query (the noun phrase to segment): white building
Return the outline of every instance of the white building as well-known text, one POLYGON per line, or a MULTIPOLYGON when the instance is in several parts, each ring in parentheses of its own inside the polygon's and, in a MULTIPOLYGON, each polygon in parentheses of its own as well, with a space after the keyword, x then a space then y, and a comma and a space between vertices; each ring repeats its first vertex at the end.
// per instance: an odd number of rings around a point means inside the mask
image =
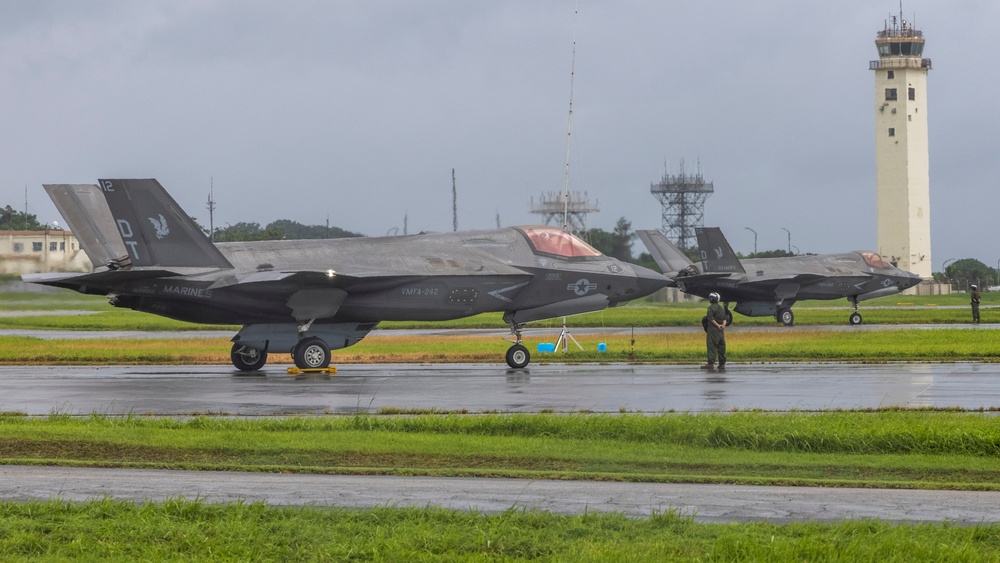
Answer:
POLYGON ((870 68, 875 74, 875 96, 877 203, 877 241, 879 253, 902 269, 910 271, 926 279, 932 278, 929 187, 929 161, 927 95, 927 77, 932 60, 923 58, 924 36, 904 20, 893 18, 892 23, 878 34, 875 42, 880 58, 870 62, 870 68))
POLYGON ((91 262, 71 232, 67 231, 49 229, 44 231, 0 231, 0 274, 17 274, 59 272, 89 272, 93 270, 91 262))

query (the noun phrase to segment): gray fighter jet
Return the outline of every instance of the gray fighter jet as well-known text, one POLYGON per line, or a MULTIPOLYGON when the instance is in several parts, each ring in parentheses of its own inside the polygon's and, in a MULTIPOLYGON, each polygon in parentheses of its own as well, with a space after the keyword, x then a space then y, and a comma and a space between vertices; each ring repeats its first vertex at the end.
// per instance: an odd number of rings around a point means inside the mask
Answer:
POLYGON ((685 292, 707 298, 712 291, 719 293, 731 320, 727 303, 736 301, 735 312, 748 316, 774 316, 777 321, 789 326, 795 322, 791 307, 797 300, 814 299, 825 300, 846 297, 855 309, 848 319, 851 325, 861 325, 862 318, 857 309, 860 301, 896 294, 919 283, 921 279, 914 274, 897 268, 872 251, 862 251, 834 254, 739 260, 719 228, 697 228, 696 232, 702 264, 696 265, 659 231, 637 231, 638 235, 673 285, 685 292))
POLYGON ((119 180, 99 180, 99 184, 49 185, 44 186, 96 267, 90 274, 34 274, 24 276, 24 281, 108 296, 112 305, 197 323, 243 325, 234 337, 231 356, 234 367, 246 371, 261 369, 270 353, 290 353, 299 368, 327 368, 331 359, 330 351, 359 343, 381 320, 448 320, 489 312, 502 312, 514 340, 505 357, 511 368, 524 368, 531 356, 521 341, 522 326, 531 321, 602 310, 644 296, 670 284, 661 274, 608 257, 569 233, 550 227, 518 227, 492 230, 366 238, 222 243, 214 245, 155 179, 119 180))

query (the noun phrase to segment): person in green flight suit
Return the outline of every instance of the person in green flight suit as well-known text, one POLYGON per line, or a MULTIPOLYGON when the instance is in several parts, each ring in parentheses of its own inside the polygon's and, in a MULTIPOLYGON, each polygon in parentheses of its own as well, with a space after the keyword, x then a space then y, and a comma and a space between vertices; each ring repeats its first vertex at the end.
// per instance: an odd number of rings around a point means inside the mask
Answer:
POLYGON ((718 358, 718 370, 725 370, 726 356, 725 330, 727 323, 725 309, 719 304, 720 296, 716 291, 709 294, 710 304, 707 311, 706 341, 707 351, 707 363, 700 368, 714 371, 716 359, 718 358))
POLYGON ((979 309, 981 297, 980 293, 976 285, 971 285, 971 305, 972 311, 973 323, 980 323, 980 313, 979 309))

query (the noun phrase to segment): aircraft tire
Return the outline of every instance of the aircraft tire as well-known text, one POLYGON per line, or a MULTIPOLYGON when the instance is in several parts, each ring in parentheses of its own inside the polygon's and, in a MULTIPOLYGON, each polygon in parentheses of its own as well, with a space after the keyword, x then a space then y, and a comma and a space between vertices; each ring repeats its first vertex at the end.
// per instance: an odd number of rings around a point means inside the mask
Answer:
POLYGON ((267 360, 267 352, 248 347, 237 343, 232 346, 231 353, 231 360, 234 366, 241 371, 256 371, 262 368, 265 364, 267 360))
POLYGON ((317 337, 309 337, 299 342, 295 347, 292 354, 295 365, 301 369, 319 369, 329 367, 331 359, 331 355, 329 347, 323 340, 317 337))
POLYGON ((733 322, 733 315, 731 311, 727 308, 725 311, 726 322, 727 322, 726 326, 732 326, 733 322))
POLYGON ((794 314, 791 309, 784 308, 778 310, 776 317, 778 322, 780 322, 785 326, 792 326, 794 323, 794 314))
POLYGON ((509 366, 514 369, 524 369, 530 362, 530 354, 527 348, 520 344, 516 344, 511 346, 506 353, 506 361, 509 366))
POLYGON ((862 316, 857 312, 855 312, 850 315, 849 319, 849 323, 853 326, 862 325, 862 316))

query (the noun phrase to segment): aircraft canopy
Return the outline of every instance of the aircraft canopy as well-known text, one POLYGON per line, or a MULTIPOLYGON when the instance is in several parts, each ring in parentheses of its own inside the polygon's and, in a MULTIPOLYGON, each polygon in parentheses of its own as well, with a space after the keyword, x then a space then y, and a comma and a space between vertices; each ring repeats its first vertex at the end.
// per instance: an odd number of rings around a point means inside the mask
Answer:
POLYGON ((570 258, 577 257, 594 257, 601 256, 600 252, 583 241, 570 233, 554 227, 523 227, 519 228, 527 237, 530 243, 537 252, 570 258))
POLYGON ((888 263, 877 253, 872 251, 859 251, 859 253, 869 266, 880 268, 888 268, 892 265, 888 263))

